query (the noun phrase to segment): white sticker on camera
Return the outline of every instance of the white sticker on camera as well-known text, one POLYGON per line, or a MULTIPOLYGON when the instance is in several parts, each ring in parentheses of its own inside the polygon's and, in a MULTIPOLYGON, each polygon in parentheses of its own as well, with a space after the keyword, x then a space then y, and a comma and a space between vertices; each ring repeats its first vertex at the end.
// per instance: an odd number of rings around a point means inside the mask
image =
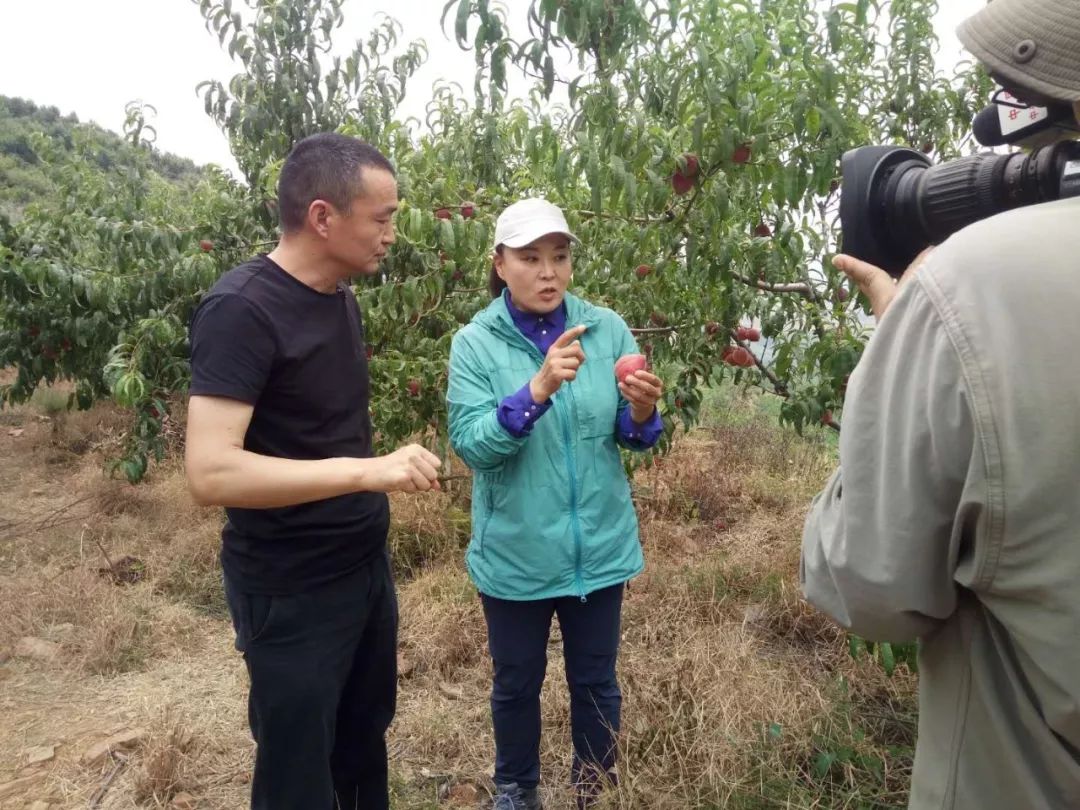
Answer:
POLYGON ((1045 107, 1027 107, 1021 108, 998 105, 999 122, 1002 134, 1006 136, 1044 120, 1050 117, 1049 109, 1045 107))
POLYGON ((1070 178, 1076 176, 1080 176, 1080 160, 1075 161, 1071 161, 1066 164, 1063 174, 1063 179, 1070 178))

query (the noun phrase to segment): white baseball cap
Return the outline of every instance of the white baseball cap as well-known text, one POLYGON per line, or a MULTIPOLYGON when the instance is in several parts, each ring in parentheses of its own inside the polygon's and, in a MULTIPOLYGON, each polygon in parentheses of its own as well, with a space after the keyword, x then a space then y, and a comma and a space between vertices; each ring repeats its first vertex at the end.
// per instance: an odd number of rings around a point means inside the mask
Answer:
POLYGON ((542 198, 526 198, 510 205, 499 215, 496 224, 494 242, 496 249, 501 245, 513 248, 521 248, 550 233, 563 233, 575 242, 580 241, 570 230, 562 211, 559 207, 542 198))

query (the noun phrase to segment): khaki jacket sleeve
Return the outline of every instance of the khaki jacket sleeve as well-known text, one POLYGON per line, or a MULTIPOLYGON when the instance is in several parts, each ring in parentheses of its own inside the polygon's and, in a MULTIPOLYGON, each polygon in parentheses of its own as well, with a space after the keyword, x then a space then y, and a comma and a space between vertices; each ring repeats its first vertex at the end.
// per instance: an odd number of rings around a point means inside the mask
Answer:
POLYGON ((906 642, 926 634, 954 611, 957 601, 956 570, 968 537, 964 517, 981 497, 981 468, 961 360, 945 324, 917 276, 900 292, 878 327, 850 381, 840 441, 840 466, 814 501, 805 523, 800 574, 805 598, 844 627, 871 641, 906 642))

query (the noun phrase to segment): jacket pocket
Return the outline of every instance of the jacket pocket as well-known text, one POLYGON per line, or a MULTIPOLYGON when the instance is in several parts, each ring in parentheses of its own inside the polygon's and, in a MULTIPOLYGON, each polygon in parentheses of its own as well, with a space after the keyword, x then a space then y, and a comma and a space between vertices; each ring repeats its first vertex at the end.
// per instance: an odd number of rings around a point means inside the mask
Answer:
POLYGON ((477 551, 481 558, 484 558, 484 542, 488 527, 493 514, 493 496, 491 484, 484 487, 479 524, 475 533, 477 547, 477 551))

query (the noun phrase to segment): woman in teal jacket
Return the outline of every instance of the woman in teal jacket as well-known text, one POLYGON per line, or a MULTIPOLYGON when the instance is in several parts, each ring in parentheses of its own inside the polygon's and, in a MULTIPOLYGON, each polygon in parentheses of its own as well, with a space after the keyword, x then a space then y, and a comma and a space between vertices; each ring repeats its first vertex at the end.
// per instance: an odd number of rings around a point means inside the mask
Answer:
POLYGON ((540 693, 546 666, 546 649, 552 616, 559 616, 570 693, 574 754, 572 778, 582 808, 613 773, 621 700, 615 673, 623 587, 644 568, 637 520, 618 447, 648 450, 663 432, 656 405, 662 393, 661 380, 644 369, 617 383, 613 366, 619 357, 639 351, 629 328, 617 314, 565 292, 571 276, 570 245, 575 240, 560 209, 543 199, 526 199, 508 207, 497 220, 491 283, 493 301, 453 337, 448 398, 451 441, 456 452, 474 472, 472 516, 473 533, 466 557, 469 574, 481 593, 494 669, 491 703, 496 746, 496 810, 534 810, 539 807, 540 693))

